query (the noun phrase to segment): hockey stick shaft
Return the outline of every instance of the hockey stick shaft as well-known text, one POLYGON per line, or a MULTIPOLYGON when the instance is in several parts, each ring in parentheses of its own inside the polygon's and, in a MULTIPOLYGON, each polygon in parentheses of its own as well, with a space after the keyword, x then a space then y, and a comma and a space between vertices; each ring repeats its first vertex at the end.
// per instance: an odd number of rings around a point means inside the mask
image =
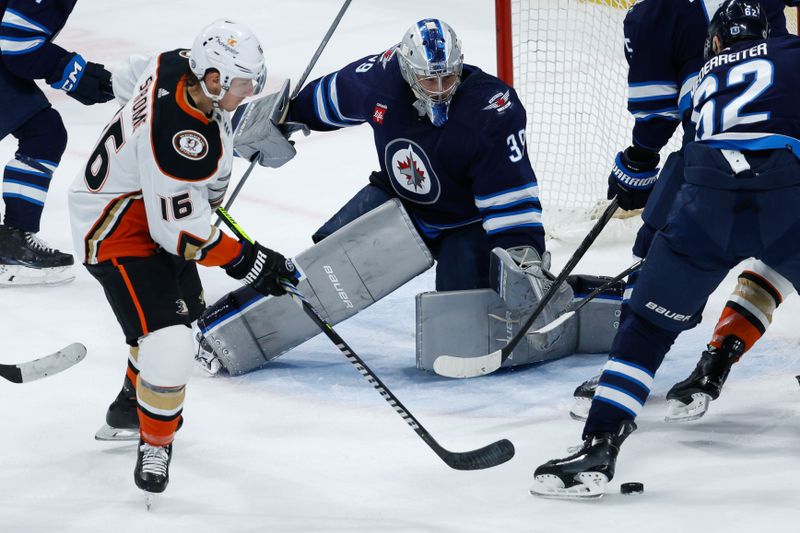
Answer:
POLYGON ((27 362, 16 364, 0 364, 0 376, 14 383, 24 383, 40 379, 60 372, 69 368, 84 359, 86 354, 86 347, 79 343, 73 343, 52 354, 27 362))
MULTIPOLYGON (((452 452, 442 447, 367 365, 350 347, 324 318, 319 313, 298 289, 286 281, 280 282, 291 297, 318 327, 336 346, 347 359, 393 408, 428 446, 450 467, 459 470, 471 470, 489 468, 503 463, 511 459, 515 452, 513 445, 510 441, 503 439, 480 449, 466 452, 452 452)), ((221 220, 241 239, 252 240, 223 208, 217 208, 221 220)))
POLYGON ((530 328, 549 302, 554 296, 559 288, 585 254, 615 213, 618 207, 618 200, 614 198, 568 261, 547 292, 530 316, 508 343, 501 351, 502 362, 506 361, 514 349, 525 336, 530 328))
MULTIPOLYGON (((319 45, 306 68, 291 93, 290 100, 294 99, 298 95, 310 73, 347 10, 352 0, 345 0, 337 15, 319 45)), ((257 152, 252 158, 248 167, 227 201, 224 207, 226 211, 230 209, 234 201, 240 192, 256 164, 259 155, 257 152)), ((219 218, 214 225, 218 228, 221 221, 219 218)), ((288 103, 286 107, 286 112, 288 112, 288 103)))
POLYGON ((549 332, 568 320, 598 295, 630 274, 643 266, 644 260, 640 260, 589 293, 570 309, 551 322, 531 333, 540 334, 549 332))

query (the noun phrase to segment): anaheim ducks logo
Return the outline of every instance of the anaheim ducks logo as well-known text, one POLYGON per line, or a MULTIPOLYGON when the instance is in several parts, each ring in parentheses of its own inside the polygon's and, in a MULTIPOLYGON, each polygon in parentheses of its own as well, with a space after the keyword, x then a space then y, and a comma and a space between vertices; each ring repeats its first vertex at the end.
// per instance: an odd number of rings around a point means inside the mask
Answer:
POLYGON ((508 90, 504 93, 498 93, 491 97, 488 105, 483 108, 483 110, 491 110, 496 109, 499 114, 509 108, 512 104, 510 97, 510 90, 508 90))
POLYGON ((173 136, 172 142, 175 149, 181 156, 191 160, 199 160, 204 158, 208 152, 208 143, 203 135, 196 131, 190 130, 184 130, 177 133, 173 136))
POLYGON ((416 203, 425 204, 432 204, 438 200, 441 190, 439 181, 433 170, 428 157, 424 150, 416 143, 410 140, 401 138, 388 143, 385 150, 385 162, 386 168, 391 178, 391 185, 400 196, 416 203))

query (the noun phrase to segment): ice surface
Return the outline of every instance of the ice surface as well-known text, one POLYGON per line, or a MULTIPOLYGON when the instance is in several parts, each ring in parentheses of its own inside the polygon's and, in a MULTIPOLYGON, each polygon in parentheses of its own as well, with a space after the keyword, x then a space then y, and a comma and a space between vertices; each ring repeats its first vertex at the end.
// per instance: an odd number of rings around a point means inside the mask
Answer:
MULTIPOLYGON (((516 532, 794 531, 797 523, 798 416, 797 298, 792 298, 779 310, 769 335, 735 367, 724 392, 703 420, 685 425, 663 424, 666 390, 692 369, 735 278, 729 276, 708 304, 708 320, 680 338, 656 379, 653 396, 640 418, 640 428, 624 446, 609 496, 590 505, 534 499, 527 493, 535 466, 577 444, 581 426, 567 417, 573 388, 602 364, 603 356, 579 356, 468 381, 451 381, 414 369, 414 294, 433 287, 432 273, 427 273, 336 329, 444 446, 456 452, 476 448, 507 436, 518 446, 515 459, 489 471, 459 472, 447 468, 322 336, 281 357, 266 370, 237 378, 208 378, 197 369, 188 387, 185 424, 176 441, 169 488, 150 514, 132 480, 135 446, 94 442, 93 435, 122 382, 127 349, 99 285, 80 267, 76 282, 62 287, 0 291, 0 327, 4 340, 0 363, 20 362, 80 340, 90 350, 85 361, 64 373, 27 385, 0 383, 2 437, 0 441, 0 532, 77 532, 190 531, 194 533, 283 531, 516 532), (617 494, 620 482, 644 481, 646 494, 633 498, 617 494)), ((82 0, 58 42, 94 60, 112 64, 133 53, 188 46, 195 32, 208 21, 223 16, 248 23, 260 36, 267 56, 270 87, 299 76, 340 5, 333 1, 118 1, 82 0)), ((299 157, 279 171, 257 168, 231 211, 250 235, 286 254, 295 254, 310 245, 310 234, 364 183, 377 164, 367 126, 298 140, 299 157)), ((472 0, 375 2, 355 1, 314 72, 320 74, 392 45, 411 22, 430 15, 447 19, 462 36, 467 60, 494 72, 493 2, 472 0)), ((89 108, 46 88, 68 127, 71 140, 50 192, 41 236, 63 250, 71 250, 65 190, 91 151, 103 125, 115 112, 114 103, 89 108)), ((620 240, 591 250, 577 271, 613 275, 628 265, 630 241, 620 240)), ((209 302, 237 286, 220 269, 201 269, 209 302)), ((550 241, 556 268, 565 263, 576 243, 550 241)), ((0 161, 11 159, 16 144, 11 137, 0 142, 0 161)), ((241 175, 246 165, 239 161, 233 175, 241 175)))

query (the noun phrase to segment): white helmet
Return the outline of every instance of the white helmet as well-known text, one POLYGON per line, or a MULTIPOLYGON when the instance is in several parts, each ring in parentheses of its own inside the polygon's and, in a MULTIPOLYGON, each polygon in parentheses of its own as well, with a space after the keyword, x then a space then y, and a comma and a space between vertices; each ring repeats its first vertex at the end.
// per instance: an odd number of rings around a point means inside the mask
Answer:
POLYGON ((439 128, 445 124, 451 99, 460 82, 463 65, 463 57, 460 41, 455 32, 449 25, 438 19, 422 19, 406 31, 398 48, 399 64, 403 77, 419 100, 414 105, 428 115, 432 123, 439 128))
POLYGON ((204 28, 195 39, 191 49, 189 64, 192 71, 197 77, 205 94, 217 104, 234 85, 234 93, 239 92, 238 96, 247 96, 258 93, 263 89, 266 79, 266 67, 262 48, 256 36, 246 26, 220 18, 204 28), (219 95, 210 94, 202 78, 210 68, 219 71, 222 89, 219 95))

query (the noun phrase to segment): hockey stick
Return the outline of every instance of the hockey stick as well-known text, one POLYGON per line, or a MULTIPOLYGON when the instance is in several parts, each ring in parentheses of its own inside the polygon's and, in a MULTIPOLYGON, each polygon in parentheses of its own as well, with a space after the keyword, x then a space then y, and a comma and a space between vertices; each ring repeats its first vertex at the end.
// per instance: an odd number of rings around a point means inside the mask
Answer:
MULTIPOLYGON (((507 439, 497 441, 482 448, 465 452, 452 452, 442 447, 404 406, 400 401, 369 368, 363 360, 359 357, 318 312, 298 289, 286 281, 280 281, 291 297, 328 338, 335 344, 347 359, 394 409, 429 447, 450 467, 457 470, 474 470, 490 468, 506 462, 515 455, 514 445, 507 439)), ((241 239, 253 242, 223 208, 218 208, 218 213, 227 226, 241 239)))
POLYGON ((445 377, 460 378, 476 377, 494 372, 509 358, 513 350, 527 333, 529 329, 555 294, 559 287, 566 279, 612 217, 617 209, 618 205, 616 198, 611 202, 564 267, 542 299, 526 321, 503 348, 486 355, 476 357, 464 356, 440 355, 434 361, 433 367, 436 373, 445 377))
POLYGON ((73 343, 56 352, 34 360, 17 364, 0 364, 0 375, 5 379, 14 383, 24 383, 40 379, 67 369, 84 359, 87 351, 84 345, 77 343, 73 343))
MULTIPOLYGON (((310 73, 345 13, 349 6, 352 0, 345 0, 345 1, 321 42, 295 87, 290 96, 289 101, 293 99, 298 95, 310 73)), ((258 152, 251 159, 249 166, 237 184, 230 197, 224 206, 224 210, 228 211, 249 177, 258 159, 258 152)), ((288 101, 281 122, 284 120, 289 107, 288 108, 288 101)), ((218 219, 214 225, 218 227, 222 219, 218 219)))
POLYGON ((643 265, 645 260, 641 259, 616 276, 592 291, 582 299, 570 310, 564 313, 551 322, 530 333, 537 334, 548 333, 568 320, 572 317, 582 308, 592 300, 600 293, 638 269, 643 265))

